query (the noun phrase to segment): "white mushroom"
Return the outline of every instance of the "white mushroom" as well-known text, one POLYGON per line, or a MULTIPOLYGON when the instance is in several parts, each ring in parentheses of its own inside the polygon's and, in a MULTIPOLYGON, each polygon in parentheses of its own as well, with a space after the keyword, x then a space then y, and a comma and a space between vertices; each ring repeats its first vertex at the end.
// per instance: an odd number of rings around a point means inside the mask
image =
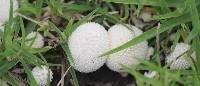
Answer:
POLYGON ((155 14, 154 9, 149 7, 144 7, 142 10, 140 16, 139 14, 139 18, 140 18, 145 22, 151 22, 153 18, 153 14, 155 14))
POLYGON ((26 40, 26 45, 29 46, 31 46, 33 48, 42 48, 44 45, 44 39, 42 35, 40 33, 36 32, 32 32, 28 34, 26 38, 27 42, 26 40))
POLYGON ((152 15, 150 13, 146 12, 142 12, 140 16, 141 20, 142 18, 144 22, 148 22, 152 21, 152 15))
MULTIPOLYGON (((111 55, 110 56, 107 60, 106 65, 112 70, 118 72, 124 72, 121 65, 128 65, 126 66, 136 65, 140 63, 136 58, 145 58, 148 51, 148 42, 146 41, 142 41, 144 42, 141 42, 124 50, 118 52, 111 55)), ((130 30, 126 27, 120 24, 118 24, 113 26, 108 30, 110 41, 110 45, 111 49, 118 47, 123 44, 136 37, 143 33, 141 30, 133 26, 129 25, 128 25, 133 31, 130 30)))
POLYGON ((43 86, 44 86, 48 83, 48 79, 50 79, 50 83, 51 82, 53 78, 53 74, 51 70, 46 66, 40 66, 42 67, 35 66, 37 67, 33 68, 32 73, 38 85, 43 86))
POLYGON ((174 41, 176 37, 176 33, 172 33, 171 35, 170 33, 169 39, 170 41, 174 41))
POLYGON ((153 47, 149 47, 146 55, 146 59, 149 60, 150 60, 150 58, 154 53, 154 48, 153 47))
MULTIPOLYGON (((8 22, 10 10, 10 0, 1 0, 0 3, 0 21, 1 23, 5 23, 7 20, 8 22)), ((13 11, 16 11, 18 8, 18 4, 17 0, 13 0, 13 11)))
POLYGON ((97 57, 100 55, 106 52, 109 48, 109 40, 108 33, 103 26, 100 25, 96 23, 92 22, 88 23, 86 23, 81 25, 73 32, 68 41, 69 47, 72 54, 73 59, 74 63, 73 67, 77 70, 81 72, 87 73, 95 71, 101 67, 105 63, 106 59, 106 57, 97 57))
MULTIPOLYGON (((191 65, 188 61, 189 57, 188 59, 188 56, 186 52, 192 47, 190 45, 182 43, 177 43, 177 44, 173 52, 169 54, 166 58, 166 63, 170 65, 170 69, 187 69, 191 67, 191 65)), ((191 55, 194 60, 195 58, 195 53, 194 53, 191 55)))
POLYGON ((145 76, 149 78, 154 78, 157 74, 157 72, 155 71, 147 71, 149 72, 145 72, 144 75, 145 76))

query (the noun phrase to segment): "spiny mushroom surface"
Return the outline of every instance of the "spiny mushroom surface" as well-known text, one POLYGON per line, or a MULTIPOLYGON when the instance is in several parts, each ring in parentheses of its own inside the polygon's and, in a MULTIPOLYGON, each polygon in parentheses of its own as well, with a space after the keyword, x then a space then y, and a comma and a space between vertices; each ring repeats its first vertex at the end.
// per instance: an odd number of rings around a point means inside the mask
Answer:
MULTIPOLYGON (((192 47, 190 45, 183 43, 177 43, 177 44, 173 52, 170 53, 166 58, 166 63, 170 65, 170 69, 187 69, 191 67, 191 64, 186 60, 190 58, 187 58, 188 55, 185 53, 192 47)), ((195 54, 194 53, 191 55, 194 60, 195 58, 195 54)))
POLYGON ((98 69, 102 66, 103 66, 106 60, 106 57, 97 57, 100 55, 104 53, 109 49, 109 43, 108 34, 104 27, 96 23, 92 22, 88 23, 86 23, 81 25, 73 32, 68 41, 69 47, 72 54, 73 59, 74 63, 73 67, 77 70, 81 72, 87 73, 95 71, 98 69))
POLYGON ((33 48, 42 48, 44 45, 44 39, 42 35, 38 32, 32 32, 28 34, 26 38, 27 42, 26 40, 26 45, 29 46, 31 46, 33 48))
POLYGON ((46 85, 48 81, 49 78, 50 80, 50 82, 53 78, 53 74, 51 70, 46 66, 40 66, 42 67, 35 66, 37 67, 33 68, 32 73, 36 81, 39 86, 46 86, 46 85))
MULTIPOLYGON (((10 0, 0 0, 0 21, 1 23, 5 23, 7 20, 8 22, 10 10, 10 0)), ((16 11, 18 8, 18 4, 17 0, 13 0, 13 11, 16 11)))
MULTIPOLYGON (((124 50, 120 51, 109 56, 109 58, 107 60, 106 65, 112 70, 118 72, 123 72, 122 67, 121 65, 125 65, 129 66, 139 64, 139 61, 134 58, 145 58, 148 51, 148 42, 146 41, 142 41, 144 42, 141 42, 124 50)), ((118 24, 111 27, 108 32, 109 34, 110 44, 110 48, 112 49, 118 47, 123 44, 136 37, 143 33, 141 30, 133 26, 129 25, 128 25, 133 31, 130 30, 126 27, 120 24, 118 24)))

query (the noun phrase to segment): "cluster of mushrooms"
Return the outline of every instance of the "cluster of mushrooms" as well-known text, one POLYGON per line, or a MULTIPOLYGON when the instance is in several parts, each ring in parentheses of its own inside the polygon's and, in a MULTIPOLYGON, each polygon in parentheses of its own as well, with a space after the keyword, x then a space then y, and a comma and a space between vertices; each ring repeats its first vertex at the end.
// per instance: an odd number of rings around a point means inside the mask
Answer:
POLYGON ((107 67, 114 71, 119 72, 123 72, 123 70, 121 64, 130 66, 131 65, 135 65, 139 63, 140 62, 133 58, 143 58, 147 57, 148 49, 149 51, 148 42, 144 41, 133 46, 129 48, 116 53, 109 56, 102 57, 98 57, 107 51, 117 47, 121 45, 138 36, 143 33, 142 31, 134 26, 130 25, 124 26, 120 24, 113 25, 107 32, 104 27, 97 23, 91 22, 80 25, 75 31, 74 31, 70 37, 68 42, 71 53, 74 61, 74 65, 73 65, 75 69, 81 72, 87 73, 95 71, 105 64, 107 65, 107 67))
MULTIPOLYGON (((74 61, 74 65, 73 65, 75 69, 81 72, 87 73, 95 71, 105 64, 110 69, 117 72, 124 72, 122 65, 131 66, 132 66, 136 65, 140 63, 137 59, 138 58, 147 59, 148 61, 149 57, 153 54, 153 48, 148 46, 148 42, 146 41, 141 42, 124 50, 118 52, 108 56, 100 57, 99 56, 106 52, 119 46, 140 35, 144 32, 143 31, 132 25, 127 25, 117 24, 109 28, 107 32, 104 27, 99 24, 93 22, 89 22, 81 25, 74 31, 70 37, 68 42, 72 55, 74 61)), ((191 47, 190 45, 183 43, 177 43, 176 47, 175 48, 166 58, 166 63, 170 65, 170 69, 187 69, 191 67, 191 64, 184 58, 185 54, 191 47)), ((191 56, 194 60, 195 58, 195 53, 194 52, 191 56)))
MULTIPOLYGON (((122 67, 122 65, 131 66, 132 66, 136 65, 140 63, 137 59, 138 58, 143 59, 147 59, 148 61, 149 57, 153 54, 153 48, 148 46, 148 42, 146 41, 141 42, 135 45, 123 50, 108 56, 100 57, 98 57, 107 51, 108 51, 117 47, 142 34, 144 32, 143 31, 132 25, 126 24, 128 25, 117 24, 109 28, 108 31, 101 25, 97 23, 93 22, 89 22, 83 24, 76 28, 76 29, 71 35, 69 38, 68 43, 70 50, 72 54, 74 64, 72 65, 76 70, 80 72, 87 73, 93 72, 97 70, 102 66, 105 64, 110 69, 117 72, 125 72, 122 67)), ((191 67, 191 64, 183 57, 188 56, 183 53, 186 53, 191 47, 192 46, 184 43, 177 43, 176 47, 175 48, 166 58, 166 64, 169 64, 170 69, 186 69, 191 67)), ((36 66, 36 67, 32 69, 32 73, 37 82, 39 86, 46 86, 48 77, 49 75, 51 80, 53 78, 53 74, 52 71, 46 66, 44 65, 40 67, 36 66)), ((32 32, 27 35, 26 39, 27 39, 26 45, 32 48, 40 48, 44 47, 44 37, 38 32, 32 32)), ((8 20, 9 16, 10 0, 1 0, 0 3, 0 29, 3 33, 4 25, 8 20)), ((18 8, 18 4, 17 0, 13 0, 13 6, 15 12, 18 8)), ((191 56, 194 60, 195 58, 195 52, 193 52, 191 56)), ((4 80, 0 80, 1 83, 4 80)))

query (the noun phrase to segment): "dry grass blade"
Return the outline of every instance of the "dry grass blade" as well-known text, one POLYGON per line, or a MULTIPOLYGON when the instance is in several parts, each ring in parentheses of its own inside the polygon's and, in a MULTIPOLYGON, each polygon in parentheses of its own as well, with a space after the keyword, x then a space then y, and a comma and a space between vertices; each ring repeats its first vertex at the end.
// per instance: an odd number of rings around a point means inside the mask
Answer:
POLYGON ((65 72, 63 76, 61 78, 57 85, 58 86, 60 86, 61 82, 64 81, 65 76, 66 76, 69 71, 71 67, 71 65, 65 72))

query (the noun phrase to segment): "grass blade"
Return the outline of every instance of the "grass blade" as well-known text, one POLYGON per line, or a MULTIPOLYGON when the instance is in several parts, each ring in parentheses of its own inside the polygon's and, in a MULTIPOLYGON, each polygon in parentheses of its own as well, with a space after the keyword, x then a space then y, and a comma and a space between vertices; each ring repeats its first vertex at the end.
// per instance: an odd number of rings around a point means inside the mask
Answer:
MULTIPOLYGON (((155 28, 153 28, 145 32, 141 35, 133 39, 122 45, 107 52, 101 55, 100 57, 107 55, 109 55, 119 51, 127 48, 141 42, 149 39, 156 36, 156 31, 157 29, 155 28)), ((190 18, 188 18, 188 15, 183 15, 181 16, 173 19, 169 19, 168 21, 163 22, 163 25, 162 23, 159 31, 159 34, 164 32, 182 23, 185 23, 190 21, 190 18)))
MULTIPOLYGON (((122 3, 125 4, 134 4, 139 5, 139 4, 145 5, 158 6, 163 7, 163 6, 162 3, 163 5, 162 1, 158 0, 142 0, 142 1, 142 3, 140 3, 141 1, 139 0, 106 0, 106 2, 122 3)), ((169 7, 182 7, 184 5, 184 1, 186 0, 166 0, 166 6, 169 7)))

